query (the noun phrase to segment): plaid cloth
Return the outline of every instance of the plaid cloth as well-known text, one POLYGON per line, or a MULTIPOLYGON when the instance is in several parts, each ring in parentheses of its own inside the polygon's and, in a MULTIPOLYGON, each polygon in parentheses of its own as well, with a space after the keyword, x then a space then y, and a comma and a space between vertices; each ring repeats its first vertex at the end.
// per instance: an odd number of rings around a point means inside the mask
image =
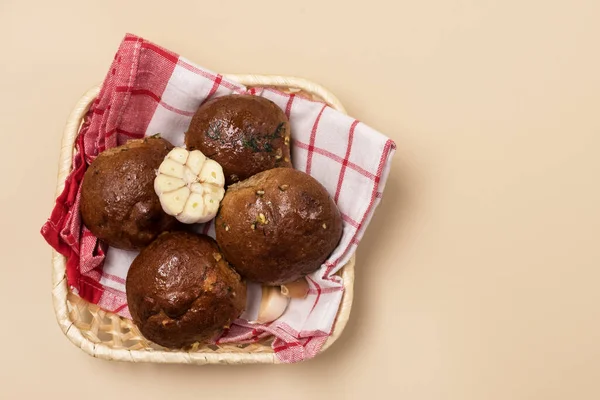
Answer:
MULTIPOLYGON (((101 151, 124 143, 129 140, 159 133, 175 145, 183 145, 184 132, 197 108, 209 98, 235 93, 249 93, 270 99, 283 109, 290 120, 292 133, 292 160, 295 167, 312 175, 326 187, 341 211, 344 223, 343 236, 339 245, 320 269, 308 277, 311 288, 307 299, 293 299, 284 315, 268 325, 252 325, 240 317, 216 342, 255 342, 266 336, 274 335, 273 350, 282 362, 295 362, 314 357, 329 336, 341 301, 343 286, 342 278, 332 275, 347 262, 355 250, 381 198, 395 148, 394 142, 362 123, 335 110, 325 104, 268 88, 247 90, 244 86, 226 79, 222 76, 199 67, 184 58, 139 37, 127 34, 120 45, 97 98, 90 107, 77 139, 72 172, 67 178, 65 187, 41 232, 49 244, 67 258, 67 277, 69 286, 83 298, 105 309, 130 318, 125 295, 125 280, 130 263, 138 253, 105 247, 82 223, 79 212, 80 186, 86 168, 101 151)), ((215 236, 212 222, 198 227, 199 231, 215 236)), ((261 300, 249 296, 249 302, 261 300)))

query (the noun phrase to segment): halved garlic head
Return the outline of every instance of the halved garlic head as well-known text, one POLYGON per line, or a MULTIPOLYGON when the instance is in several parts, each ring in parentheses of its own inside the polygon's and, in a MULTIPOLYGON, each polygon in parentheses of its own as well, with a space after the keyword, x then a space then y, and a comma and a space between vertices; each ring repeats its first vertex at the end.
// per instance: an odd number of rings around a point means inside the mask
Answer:
POLYGON ((220 202, 223 198, 225 192, 224 187, 225 180, 222 168, 216 161, 207 158, 203 153, 198 150, 189 151, 183 148, 176 147, 169 152, 159 167, 154 183, 154 188, 163 209, 168 214, 174 216, 181 222, 187 224, 208 222, 217 215, 220 202))

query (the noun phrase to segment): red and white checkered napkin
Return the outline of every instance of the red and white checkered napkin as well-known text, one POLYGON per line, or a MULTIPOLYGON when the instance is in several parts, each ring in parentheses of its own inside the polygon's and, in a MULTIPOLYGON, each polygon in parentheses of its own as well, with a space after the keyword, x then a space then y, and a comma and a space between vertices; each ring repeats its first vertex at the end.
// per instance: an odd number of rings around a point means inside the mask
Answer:
MULTIPOLYGON (((106 309, 130 318, 127 307, 124 284, 129 265, 137 253, 105 247, 82 223, 79 212, 80 184, 88 164, 103 150, 122 144, 128 140, 158 133, 175 145, 183 145, 184 132, 197 108, 209 98, 234 93, 250 93, 268 98, 284 109, 291 122, 293 163, 296 168, 310 174, 325 186, 338 205, 343 216, 344 228, 341 243, 322 267, 308 277, 311 287, 307 299, 293 299, 283 317, 268 325, 250 325, 241 317, 217 342, 253 342, 269 335, 274 335, 273 349, 282 362, 296 362, 315 356, 329 335, 341 300, 343 285, 342 278, 332 275, 349 260, 360 240, 382 195, 395 146, 391 140, 367 126, 321 103, 271 89, 249 89, 197 66, 186 59, 134 35, 126 35, 116 55, 97 98, 91 106, 77 140, 72 173, 68 176, 64 191, 58 198, 50 218, 41 230, 48 243, 67 258, 67 282, 81 297, 106 309)), ((256 285, 250 283, 248 307, 251 311, 260 299, 256 285)), ((214 236, 214 227, 210 223, 199 227, 200 231, 214 236)))

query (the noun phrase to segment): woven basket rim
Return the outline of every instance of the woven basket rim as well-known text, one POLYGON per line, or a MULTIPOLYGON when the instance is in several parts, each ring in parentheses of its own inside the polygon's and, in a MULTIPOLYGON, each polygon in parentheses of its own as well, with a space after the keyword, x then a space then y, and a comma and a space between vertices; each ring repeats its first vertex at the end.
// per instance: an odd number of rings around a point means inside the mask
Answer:
MULTIPOLYGON (((204 364, 277 364, 281 363, 274 353, 256 353, 240 352, 218 353, 175 351, 115 349, 102 343, 95 343, 85 337, 70 318, 67 302, 68 288, 66 276, 66 258, 52 249, 52 291, 53 303, 57 321, 63 332, 72 343, 91 356, 109 360, 138 362, 204 364)), ((225 78, 242 84, 248 87, 272 87, 292 89, 298 89, 316 96, 337 110, 346 113, 345 109, 335 95, 320 85, 302 78, 276 75, 222 74, 225 78)), ((58 197, 64 188, 66 179, 72 167, 72 157, 74 150, 75 139, 78 134, 82 120, 92 102, 100 92, 100 86, 95 86, 88 90, 79 100, 71 112, 64 129, 59 160, 57 184, 55 197, 58 197)), ((353 255, 346 265, 340 270, 344 284, 344 292, 331 334, 320 350, 319 354, 331 346, 339 337, 347 324, 353 299, 353 290, 355 255, 353 255)))

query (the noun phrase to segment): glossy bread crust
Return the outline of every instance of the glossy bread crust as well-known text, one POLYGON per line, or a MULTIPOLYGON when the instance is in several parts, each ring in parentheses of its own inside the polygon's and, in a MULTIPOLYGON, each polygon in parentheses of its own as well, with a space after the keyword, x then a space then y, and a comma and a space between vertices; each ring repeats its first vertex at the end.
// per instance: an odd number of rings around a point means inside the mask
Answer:
POLYGON ((188 150, 200 150, 208 157, 218 162, 223 168, 228 185, 248 178, 262 171, 278 167, 292 167, 290 152, 290 125, 284 112, 273 102, 262 97, 249 95, 229 95, 212 99, 203 104, 195 114, 185 135, 185 142, 188 150))
POLYGON ((162 232, 176 228, 178 224, 175 218, 164 213, 154 189, 155 172, 164 158, 173 147, 168 141, 160 138, 146 138, 137 140, 132 140, 121 146, 109 149, 99 154, 86 171, 82 184, 80 212, 85 225, 93 234, 111 246, 124 249, 140 249, 147 245, 162 232))
POLYGON ((227 264, 214 240, 206 235, 199 235, 187 232, 172 232, 162 234, 136 257, 129 270, 126 282, 126 290, 129 309, 134 322, 146 338, 160 345, 171 348, 179 348, 214 338, 244 311, 246 300, 246 287, 237 273, 227 264))
POLYGON ((273 285, 291 282, 318 269, 336 247, 342 235, 342 219, 336 205, 319 182, 307 174, 291 168, 277 168, 260 173, 243 182, 230 186, 225 194, 216 222, 216 235, 217 241, 226 258, 237 271, 248 280, 273 285))

